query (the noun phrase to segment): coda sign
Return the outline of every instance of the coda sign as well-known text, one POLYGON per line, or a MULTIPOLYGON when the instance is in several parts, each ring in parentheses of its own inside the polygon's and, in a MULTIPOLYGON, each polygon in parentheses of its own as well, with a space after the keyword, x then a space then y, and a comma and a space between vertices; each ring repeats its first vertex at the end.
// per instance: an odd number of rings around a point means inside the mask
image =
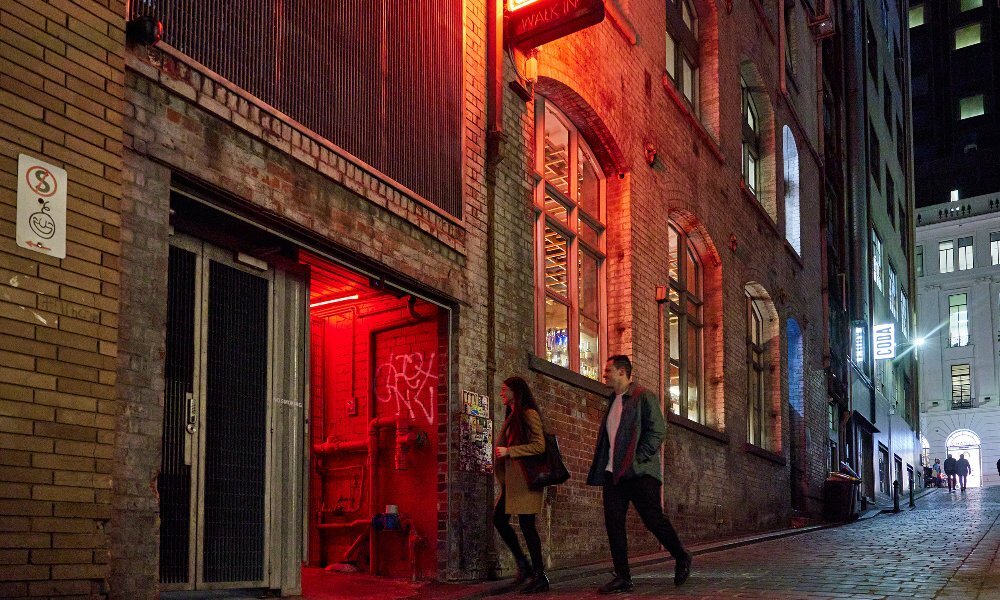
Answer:
POLYGON ((875 360, 886 359, 893 359, 895 356, 895 323, 880 324, 873 327, 873 355, 875 360))

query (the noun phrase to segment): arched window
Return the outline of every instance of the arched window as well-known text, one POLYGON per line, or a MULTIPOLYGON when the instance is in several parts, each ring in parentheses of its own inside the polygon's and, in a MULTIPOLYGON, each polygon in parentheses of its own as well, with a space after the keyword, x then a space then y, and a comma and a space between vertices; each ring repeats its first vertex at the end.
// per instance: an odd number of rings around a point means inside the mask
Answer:
POLYGON ((981 446, 981 439, 976 433, 968 429, 960 429, 951 433, 947 438, 945 444, 947 448, 969 448, 981 446))
POLYGON ((756 283, 750 283, 745 286, 746 306, 746 328, 747 417, 747 442, 765 449, 777 451, 781 444, 780 416, 781 412, 781 381, 778 367, 780 363, 778 352, 778 318, 772 302, 763 287, 756 283))
POLYGON ((741 78, 742 104, 743 121, 742 130, 742 175, 747 188, 756 197, 759 189, 759 165, 761 153, 760 134, 760 123, 759 112, 752 92, 745 78, 741 78))
POLYGON ((603 173, 587 144, 568 118, 539 95, 536 101, 536 168, 539 179, 535 189, 536 289, 536 352, 549 361, 595 379, 599 377, 605 354, 605 181, 603 173))
POLYGON ((699 87, 700 59, 698 37, 699 21, 691 0, 666 0, 667 25, 666 48, 666 70, 671 81, 696 114, 700 114, 698 91, 699 87))
POLYGON ((801 223, 799 194, 800 190, 799 175, 799 159, 796 142, 789 126, 785 125, 783 129, 783 152, 784 174, 785 208, 785 234, 788 242, 796 252, 801 255, 801 223))
POLYGON ((668 230, 668 253, 669 284, 667 329, 669 356, 667 373, 670 411, 676 414, 701 423, 705 422, 703 394, 703 275, 702 262, 697 249, 688 236, 677 224, 671 223, 668 230))

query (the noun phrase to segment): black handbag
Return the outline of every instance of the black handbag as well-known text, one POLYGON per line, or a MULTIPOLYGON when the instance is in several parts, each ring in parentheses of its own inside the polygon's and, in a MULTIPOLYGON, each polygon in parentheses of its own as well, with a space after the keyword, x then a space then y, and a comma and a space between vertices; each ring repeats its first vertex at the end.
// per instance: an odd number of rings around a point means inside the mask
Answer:
POLYGON ((544 433, 545 443, 545 450, 542 454, 523 457, 517 459, 523 471, 528 488, 534 491, 540 490, 545 487, 563 483, 569 479, 570 475, 563 462, 555 434, 544 433))

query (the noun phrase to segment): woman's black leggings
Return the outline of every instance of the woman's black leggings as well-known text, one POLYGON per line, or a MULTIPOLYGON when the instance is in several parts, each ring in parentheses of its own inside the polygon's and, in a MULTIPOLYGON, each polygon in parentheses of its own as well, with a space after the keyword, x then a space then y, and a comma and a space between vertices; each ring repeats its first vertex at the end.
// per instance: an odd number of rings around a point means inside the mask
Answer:
MULTIPOLYGON (((506 512, 505 502, 506 494, 504 489, 496 506, 493 517, 493 523, 501 537, 512 553, 519 565, 528 562, 520 547, 514 530, 510 523, 510 516, 506 512)), ((518 518, 518 523, 525 540, 531 559, 531 564, 534 572, 539 572, 543 570, 543 562, 541 546, 541 541, 536 528, 536 514, 520 514, 518 518)))

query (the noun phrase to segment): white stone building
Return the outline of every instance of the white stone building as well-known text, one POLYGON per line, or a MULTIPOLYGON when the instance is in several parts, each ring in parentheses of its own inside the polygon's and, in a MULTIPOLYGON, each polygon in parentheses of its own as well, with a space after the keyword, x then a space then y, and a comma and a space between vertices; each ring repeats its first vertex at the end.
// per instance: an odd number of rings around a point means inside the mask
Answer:
POLYGON ((916 333, 925 337, 925 343, 918 349, 919 393, 924 454, 931 460, 964 453, 972 465, 969 487, 1000 484, 996 461, 1000 456, 1000 369, 996 363, 1000 351, 1000 194, 989 194, 918 209, 916 233, 916 268, 918 295, 916 333))

